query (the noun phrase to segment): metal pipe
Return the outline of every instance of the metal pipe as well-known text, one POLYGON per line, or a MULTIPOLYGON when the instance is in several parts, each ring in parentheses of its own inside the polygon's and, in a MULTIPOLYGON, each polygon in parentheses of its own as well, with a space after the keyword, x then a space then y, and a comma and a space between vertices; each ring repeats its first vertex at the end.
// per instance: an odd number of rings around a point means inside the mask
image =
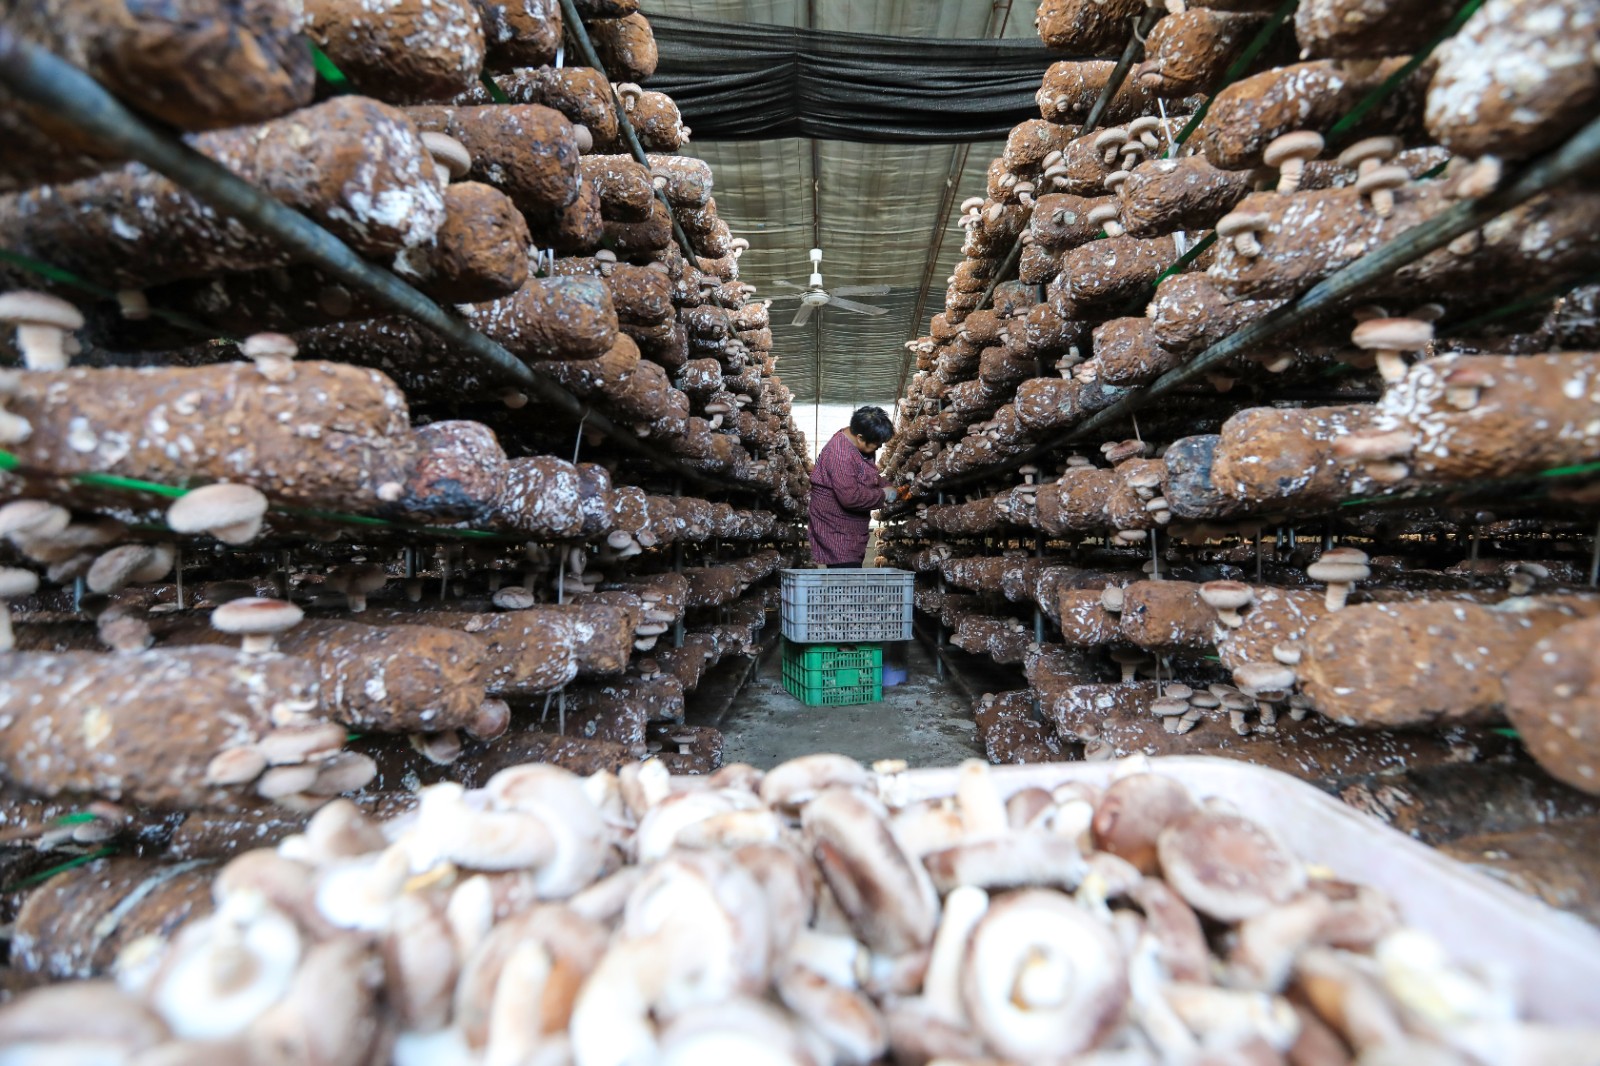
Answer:
POLYGON ((1150 5, 1138 16, 1133 30, 1117 63, 1078 132, 1080 137, 1094 131, 1107 110, 1112 99, 1125 80, 1134 63, 1143 55, 1145 39, 1157 20, 1166 10, 1160 5, 1150 5))
MULTIPOLYGON (((561 0, 564 29, 570 34, 586 64, 606 76, 609 87, 611 81, 589 37, 573 0, 561 0)), ((650 164, 625 109, 613 87, 611 91, 613 106, 619 120, 619 128, 635 160, 649 169, 650 164)), ((672 211, 672 206, 662 189, 655 189, 655 195, 667 209, 674 235, 683 255, 690 265, 694 265, 696 253, 672 211)))
POLYGON ((270 236, 295 255, 369 295, 385 307, 421 322, 442 338, 470 353, 496 376, 531 391, 541 402, 575 419, 584 419, 628 451, 700 483, 749 492, 746 487, 713 479, 661 453, 658 442, 644 442, 526 364, 390 272, 365 261, 336 236, 177 139, 158 132, 84 72, 0 26, 0 81, 18 96, 45 109, 122 156, 141 162, 221 211, 270 236))

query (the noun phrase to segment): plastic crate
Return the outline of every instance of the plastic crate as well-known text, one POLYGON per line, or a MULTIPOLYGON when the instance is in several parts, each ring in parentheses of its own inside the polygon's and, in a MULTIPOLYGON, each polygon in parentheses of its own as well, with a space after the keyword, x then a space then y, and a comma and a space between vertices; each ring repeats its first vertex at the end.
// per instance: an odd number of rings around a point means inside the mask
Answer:
POLYGON ((789 640, 802 643, 825 643, 842 644, 912 640, 913 572, 889 568, 862 568, 858 569, 787 569, 782 571, 781 604, 782 633, 789 640))
POLYGON ((840 706, 879 702, 882 698, 882 677, 881 652, 875 664, 854 666, 807 669, 786 653, 782 665, 782 679, 785 690, 808 706, 840 706))
POLYGON ((813 683, 812 675, 841 670, 863 670, 883 667, 883 647, 876 644, 798 644, 785 640, 783 644, 784 663, 792 665, 806 674, 808 683, 813 683))

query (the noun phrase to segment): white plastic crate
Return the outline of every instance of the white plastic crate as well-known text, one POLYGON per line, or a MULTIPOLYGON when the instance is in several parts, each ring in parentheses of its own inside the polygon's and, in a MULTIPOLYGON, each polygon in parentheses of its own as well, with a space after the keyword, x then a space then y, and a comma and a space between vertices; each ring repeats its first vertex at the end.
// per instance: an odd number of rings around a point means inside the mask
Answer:
POLYGON ((913 572, 890 568, 863 568, 855 569, 786 569, 782 571, 782 635, 792 641, 838 643, 899 641, 912 639, 913 572))

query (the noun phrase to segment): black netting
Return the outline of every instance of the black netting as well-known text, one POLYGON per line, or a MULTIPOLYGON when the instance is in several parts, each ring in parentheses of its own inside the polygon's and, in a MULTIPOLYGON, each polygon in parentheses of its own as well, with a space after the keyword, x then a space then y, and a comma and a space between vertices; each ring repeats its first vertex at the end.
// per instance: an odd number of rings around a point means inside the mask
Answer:
POLYGON ((650 16, 661 60, 648 85, 673 97, 696 141, 801 137, 873 143, 954 142, 1003 138, 1014 125, 1039 114, 1034 96, 1050 63, 1066 58, 1031 40, 941 40, 830 32, 754 23, 722 24, 654 15, 650 16))

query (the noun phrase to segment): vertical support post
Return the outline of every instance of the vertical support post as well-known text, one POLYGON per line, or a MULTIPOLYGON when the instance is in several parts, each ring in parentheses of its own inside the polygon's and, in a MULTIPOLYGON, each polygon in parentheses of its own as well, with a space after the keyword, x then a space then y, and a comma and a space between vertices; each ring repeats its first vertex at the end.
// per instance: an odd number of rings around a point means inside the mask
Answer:
MULTIPOLYGON (((675 540, 673 547, 673 572, 681 574, 683 570, 684 552, 682 540, 675 540)), ((681 613, 673 625, 672 634, 672 644, 675 649, 683 647, 684 631, 683 615, 681 613)), ((674 481, 673 499, 681 498, 682 492, 682 482, 681 478, 674 481)))
MULTIPOLYGON (((941 605, 941 614, 936 629, 936 636, 934 648, 934 655, 937 679, 941 680, 945 679, 945 665, 943 657, 943 653, 946 637, 941 605)), ((947 593, 948 587, 941 569, 939 580, 939 587, 941 594, 947 593)), ((942 490, 937 493, 936 499, 939 506, 944 504, 945 495, 942 490)))

